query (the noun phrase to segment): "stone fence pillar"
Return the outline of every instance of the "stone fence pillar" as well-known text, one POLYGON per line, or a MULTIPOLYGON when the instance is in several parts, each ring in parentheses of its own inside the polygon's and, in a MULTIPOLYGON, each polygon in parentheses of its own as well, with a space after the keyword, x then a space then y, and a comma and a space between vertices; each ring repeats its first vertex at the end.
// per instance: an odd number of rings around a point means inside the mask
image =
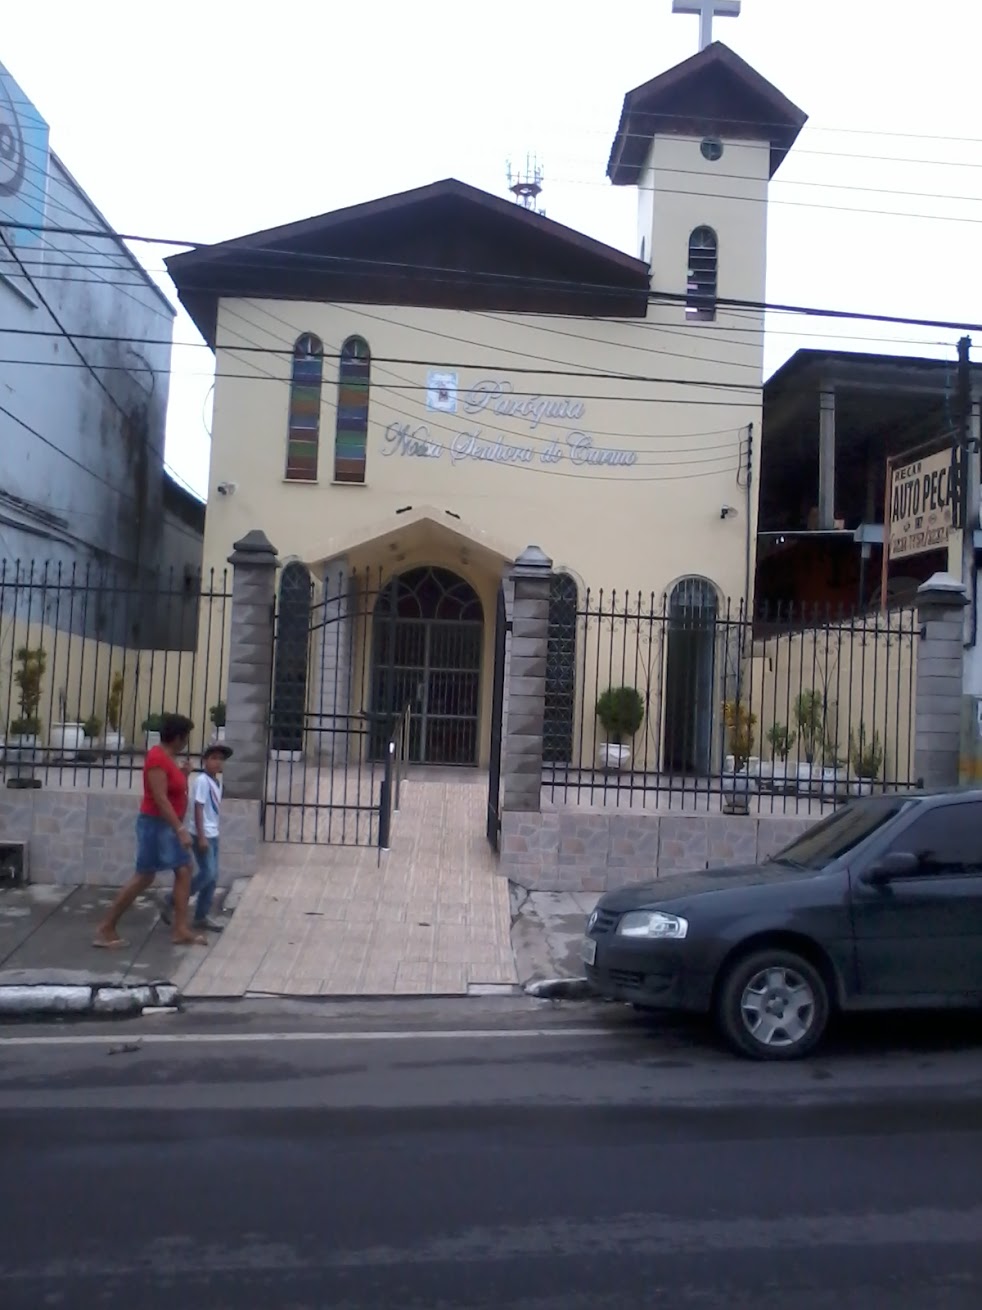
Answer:
POLYGON ((262 800, 264 795, 274 634, 275 578, 279 562, 274 548, 261 530, 253 530, 235 544, 229 562, 233 567, 232 605, 226 721, 226 739, 233 752, 225 771, 225 792, 230 798, 262 800))
POLYGON ((964 655, 963 612, 967 599, 964 584, 950 574, 937 573, 918 588, 918 619, 921 629, 916 671, 914 742, 914 775, 924 788, 952 787, 959 784, 964 655))
POLYGON ((550 583, 552 562, 538 546, 530 545, 522 552, 510 574, 514 589, 507 689, 507 714, 504 726, 504 780, 503 811, 539 813, 541 805, 544 719, 550 583))

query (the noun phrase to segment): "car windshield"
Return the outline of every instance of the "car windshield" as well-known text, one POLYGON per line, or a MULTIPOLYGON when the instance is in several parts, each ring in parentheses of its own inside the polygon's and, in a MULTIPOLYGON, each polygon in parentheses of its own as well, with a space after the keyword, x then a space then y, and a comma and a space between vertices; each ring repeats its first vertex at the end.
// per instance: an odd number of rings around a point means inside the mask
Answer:
POLYGON ((878 800, 848 804, 818 823, 774 857, 776 862, 806 869, 819 869, 845 855, 904 809, 910 802, 906 798, 898 797, 891 800, 878 800))

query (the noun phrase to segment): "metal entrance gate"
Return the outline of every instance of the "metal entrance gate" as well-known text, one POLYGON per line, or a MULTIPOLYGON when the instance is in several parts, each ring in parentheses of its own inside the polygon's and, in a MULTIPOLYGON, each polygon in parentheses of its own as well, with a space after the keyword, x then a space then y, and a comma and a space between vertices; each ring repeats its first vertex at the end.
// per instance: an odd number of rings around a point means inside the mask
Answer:
POLYGON ((407 703, 411 704, 408 756, 410 763, 475 766, 478 758, 480 710, 480 675, 484 628, 482 607, 476 592, 467 582, 447 570, 429 567, 414 569, 392 580, 377 599, 374 609, 372 656, 373 757, 381 758, 387 740, 389 717, 407 703))
POLYGON ((501 799, 501 767, 507 634, 510 629, 507 614, 503 587, 499 587, 496 616, 494 666, 493 675, 487 828, 487 837, 494 850, 499 850, 501 799))
POLYGON ((410 705, 407 759, 416 763, 474 765, 478 761, 483 613, 478 595, 466 581, 438 567, 415 569, 382 585, 378 574, 350 574, 330 567, 323 583, 314 580, 305 565, 293 561, 282 570, 277 599, 263 833, 265 840, 369 847, 378 843, 386 760, 390 742, 410 705))

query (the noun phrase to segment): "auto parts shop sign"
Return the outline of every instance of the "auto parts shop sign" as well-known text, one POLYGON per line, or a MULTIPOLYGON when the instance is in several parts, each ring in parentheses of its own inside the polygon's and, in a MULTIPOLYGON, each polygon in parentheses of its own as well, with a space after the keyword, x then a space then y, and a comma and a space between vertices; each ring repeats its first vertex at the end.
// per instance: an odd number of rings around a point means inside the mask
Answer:
POLYGON ((957 521, 955 508, 958 494, 957 463, 954 468, 951 447, 923 458, 903 463, 888 462, 889 509, 888 522, 890 559, 899 559, 946 547, 950 531, 957 521))

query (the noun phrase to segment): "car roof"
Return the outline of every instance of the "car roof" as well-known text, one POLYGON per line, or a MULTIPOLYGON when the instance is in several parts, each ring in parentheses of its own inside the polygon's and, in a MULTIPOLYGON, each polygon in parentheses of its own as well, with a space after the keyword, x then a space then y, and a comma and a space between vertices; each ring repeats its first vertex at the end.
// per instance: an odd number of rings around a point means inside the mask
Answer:
POLYGON ((893 803, 900 799, 924 805, 932 805, 943 802, 956 802, 969 801, 982 802, 982 786, 965 786, 963 787, 935 788, 902 792, 886 793, 876 796, 863 798, 852 802, 857 805, 874 806, 893 803))

